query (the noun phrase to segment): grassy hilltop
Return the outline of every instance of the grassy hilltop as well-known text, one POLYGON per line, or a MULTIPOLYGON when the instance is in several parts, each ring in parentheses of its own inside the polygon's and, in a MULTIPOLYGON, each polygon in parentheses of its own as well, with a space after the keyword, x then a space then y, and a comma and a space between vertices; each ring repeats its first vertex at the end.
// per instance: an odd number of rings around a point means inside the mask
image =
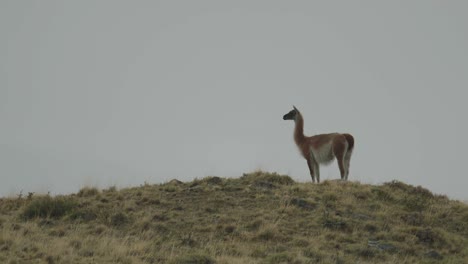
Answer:
POLYGON ((94 188, 84 188, 74 195, 52 197, 31 195, 24 197, 0 199, 0 263, 261 263, 468 263, 468 208, 466 204, 433 194, 425 189, 394 181, 377 186, 350 182, 326 181, 320 184, 294 182, 290 177, 267 172, 254 172, 238 178, 209 177, 185 183, 176 180, 163 184, 149 185, 119 190, 112 188, 100 191, 94 188))

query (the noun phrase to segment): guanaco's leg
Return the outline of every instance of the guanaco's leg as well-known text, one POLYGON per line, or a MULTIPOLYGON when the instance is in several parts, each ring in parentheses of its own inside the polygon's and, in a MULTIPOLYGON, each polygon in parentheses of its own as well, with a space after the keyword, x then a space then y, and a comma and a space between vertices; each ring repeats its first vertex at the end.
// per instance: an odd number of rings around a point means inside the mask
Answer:
POLYGON ((349 179, 348 178, 350 165, 350 160, 352 152, 352 150, 349 150, 349 148, 345 155, 344 159, 345 173, 346 171, 345 176, 345 180, 349 179))
POLYGON ((314 164, 313 166, 310 156, 308 159, 307 157, 307 162, 310 173, 312 180, 312 182, 316 183, 315 182, 314 166, 314 164))
POLYGON ((317 163, 315 163, 315 166, 314 170, 317 181, 317 183, 320 183, 320 173, 319 164, 317 163))
POLYGON ((336 157, 340 172, 342 181, 347 179, 346 175, 345 156, 347 151, 348 145, 347 141, 343 138, 342 140, 338 140, 333 143, 333 150, 335 157, 336 157))
POLYGON ((344 162, 344 155, 341 153, 336 156, 340 172, 341 176, 341 180, 346 180, 346 172, 344 162))

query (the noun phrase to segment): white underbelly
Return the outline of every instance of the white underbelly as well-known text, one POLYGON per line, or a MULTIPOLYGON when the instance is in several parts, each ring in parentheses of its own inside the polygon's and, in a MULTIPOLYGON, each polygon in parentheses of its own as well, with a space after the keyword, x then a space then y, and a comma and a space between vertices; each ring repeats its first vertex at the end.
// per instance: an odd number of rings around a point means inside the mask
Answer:
POLYGON ((330 143, 322 146, 321 148, 317 149, 311 149, 311 154, 316 162, 322 164, 326 164, 330 163, 335 160, 333 159, 335 158, 332 151, 331 147, 331 143, 330 143))

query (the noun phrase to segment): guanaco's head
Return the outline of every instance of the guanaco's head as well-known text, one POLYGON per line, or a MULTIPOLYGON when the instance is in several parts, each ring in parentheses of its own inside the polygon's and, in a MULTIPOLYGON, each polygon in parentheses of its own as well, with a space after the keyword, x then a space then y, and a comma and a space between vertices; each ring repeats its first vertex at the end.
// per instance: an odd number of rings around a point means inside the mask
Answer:
POLYGON ((296 119, 299 114, 299 110, 294 106, 293 105, 293 110, 292 110, 283 116, 283 120, 292 120, 296 121, 296 119))

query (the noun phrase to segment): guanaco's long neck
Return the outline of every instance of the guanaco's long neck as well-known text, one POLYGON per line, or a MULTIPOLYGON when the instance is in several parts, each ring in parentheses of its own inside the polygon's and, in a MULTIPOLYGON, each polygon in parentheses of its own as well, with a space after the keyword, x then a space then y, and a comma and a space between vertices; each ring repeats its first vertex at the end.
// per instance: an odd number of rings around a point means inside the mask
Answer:
POLYGON ((303 131, 304 121, 302 116, 300 112, 299 111, 297 117, 295 120, 294 141, 295 139, 296 144, 299 145, 305 140, 305 136, 303 131))

